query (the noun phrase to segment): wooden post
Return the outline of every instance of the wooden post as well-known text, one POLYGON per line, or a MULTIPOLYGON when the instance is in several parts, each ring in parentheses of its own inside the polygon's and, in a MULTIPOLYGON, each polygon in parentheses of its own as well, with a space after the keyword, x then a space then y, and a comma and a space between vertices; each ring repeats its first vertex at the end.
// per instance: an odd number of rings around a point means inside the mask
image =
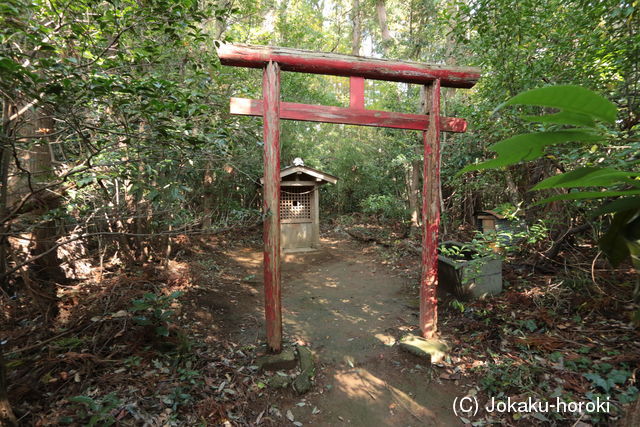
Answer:
POLYGON ((440 219, 439 189, 440 183, 440 80, 436 80, 431 84, 423 87, 425 98, 424 96, 423 112, 429 114, 429 126, 423 133, 424 152, 423 179, 422 216, 423 220, 422 229, 423 233, 422 244, 422 268, 420 290, 420 327, 424 338, 433 338, 437 330, 437 296, 438 274, 438 234, 440 219))
POLYGON ((271 351, 277 353, 281 351, 282 339, 281 290, 280 255, 280 148, 279 144, 280 132, 280 69, 278 64, 274 62, 268 62, 263 71, 263 117, 264 147, 264 193, 263 197, 264 221, 264 281, 266 332, 268 346, 271 351))
POLYGON ((364 91, 365 85, 365 79, 361 77, 350 77, 350 108, 360 109, 364 109, 365 107, 364 91))

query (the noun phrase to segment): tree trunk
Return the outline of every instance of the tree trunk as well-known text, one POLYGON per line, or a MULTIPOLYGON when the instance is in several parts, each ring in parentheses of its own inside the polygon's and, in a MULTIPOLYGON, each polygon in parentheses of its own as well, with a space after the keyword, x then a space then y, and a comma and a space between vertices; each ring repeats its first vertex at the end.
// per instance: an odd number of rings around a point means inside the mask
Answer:
POLYGON ((513 167, 508 167, 505 171, 505 178, 507 186, 506 187, 506 192, 510 202, 514 206, 518 206, 520 199, 517 186, 513 178, 513 175, 510 169, 513 167))
MULTIPOLYGON (((10 163, 11 149, 9 141, 10 141, 11 132, 9 128, 10 124, 10 104, 8 99, 4 98, 2 108, 2 128, 0 136, 0 218, 5 218, 8 213, 8 209, 7 205, 8 199, 8 170, 10 163)), ((4 359, 2 355, 2 345, 0 342, 0 426, 17 426, 17 422, 9 402, 7 391, 8 387, 6 369, 4 359)), ((3 278, 7 270, 7 261, 10 250, 7 237, 4 232, 8 231, 5 223, 0 223, 0 230, 2 234, 0 237, 0 274, 3 278)), ((6 290, 6 277, 0 285, 1 288, 6 290)))
MULTIPOLYGON (((53 248, 60 237, 57 220, 53 219, 39 224, 34 227, 33 238, 35 242, 31 256, 44 255, 32 264, 32 268, 38 280, 25 283, 43 311, 46 318, 50 319, 56 316, 58 309, 57 305, 56 284, 66 282, 66 277, 60 266, 62 262, 58 259, 57 251, 53 248)), ((43 187, 48 183, 53 174, 53 167, 48 138, 42 138, 31 150, 33 154, 30 158, 28 166, 29 175, 28 180, 29 190, 33 191, 43 187)), ((49 134, 53 132, 54 122, 51 109, 43 107, 35 112, 35 132, 42 134, 49 134)), ((60 198, 38 197, 42 207, 35 212, 39 216, 43 216, 53 209, 60 207, 60 198)))
POLYGON ((422 164, 421 160, 422 154, 422 147, 417 145, 414 149, 414 154, 415 158, 411 160, 411 169, 409 175, 409 193, 408 197, 409 201, 409 206, 411 217, 411 229, 410 233, 412 236, 418 234, 421 226, 420 211, 420 180, 422 164))
MULTIPOLYGON (((134 204, 135 219, 134 223, 135 227, 135 233, 139 235, 132 241, 136 242, 133 246, 135 256, 139 262, 148 262, 151 256, 151 241, 149 237, 142 235, 150 234, 151 230, 150 225, 153 219, 153 209, 151 201, 145 198, 144 191, 140 190, 134 196, 129 198, 134 204)), ((145 176, 145 160, 138 152, 137 157, 139 173, 137 177, 138 182, 148 182, 150 177, 145 176)), ((143 139, 147 140, 147 133, 148 129, 146 123, 143 119, 138 126, 139 132, 143 139)), ((122 221, 118 221, 118 226, 122 228, 122 231, 126 232, 128 228, 122 221)), ((157 182, 154 177, 151 181, 151 187, 157 187, 157 182)))
POLYGON ((376 0, 376 12, 381 32, 381 36, 382 40, 381 46, 384 56, 386 57, 388 53, 388 49, 390 46, 393 40, 390 34, 387 22, 387 16, 385 4, 385 0, 376 0))
POLYGON ((212 220, 214 200, 214 191, 213 184, 215 180, 215 176, 212 170, 212 160, 206 160, 203 182, 203 221, 202 228, 206 230, 210 229, 212 225, 212 220))
MULTIPOLYGON (((10 141, 11 135, 10 124, 10 104, 7 98, 3 98, 2 121, 2 130, 0 136, 0 220, 6 218, 9 212, 8 205, 8 180, 11 155, 11 146, 10 141)), ((8 223, 2 222, 0 225, 0 256, 0 277, 3 277, 0 288, 7 290, 6 278, 4 275, 7 270, 7 261, 9 257, 10 250, 9 243, 6 233, 8 232, 8 223)))
POLYGON ((361 44, 362 30, 361 25, 360 4, 359 0, 353 0, 352 5, 351 19, 352 21, 352 55, 360 55, 361 44))

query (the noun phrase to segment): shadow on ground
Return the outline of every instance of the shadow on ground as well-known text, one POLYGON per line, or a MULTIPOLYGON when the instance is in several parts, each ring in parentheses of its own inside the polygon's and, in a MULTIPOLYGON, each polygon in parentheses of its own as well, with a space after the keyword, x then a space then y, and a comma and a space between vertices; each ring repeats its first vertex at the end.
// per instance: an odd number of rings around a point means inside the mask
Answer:
MULTIPOLYGON (((315 425, 339 425, 344 424, 368 426, 373 424, 394 425, 460 425, 451 408, 456 394, 462 394, 454 386, 433 381, 423 360, 401 352, 395 343, 401 336, 415 328, 418 313, 415 298, 405 280, 395 275, 372 253, 373 249, 345 239, 323 239, 322 249, 318 252, 283 256, 282 282, 284 339, 308 345, 313 351, 318 363, 315 389, 303 398, 283 396, 280 408, 283 414, 289 409, 297 421, 315 425)), ((251 333, 247 325, 243 325, 236 338, 246 344, 258 344, 264 342, 261 287, 262 255, 259 250, 231 249, 225 253, 260 282, 256 289, 261 293, 252 300, 257 304, 249 312, 258 330, 251 333)))

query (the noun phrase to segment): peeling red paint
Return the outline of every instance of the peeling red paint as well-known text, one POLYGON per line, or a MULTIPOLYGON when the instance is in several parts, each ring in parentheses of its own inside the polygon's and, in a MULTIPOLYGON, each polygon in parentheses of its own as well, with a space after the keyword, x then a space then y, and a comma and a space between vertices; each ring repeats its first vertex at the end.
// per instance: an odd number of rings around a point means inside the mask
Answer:
POLYGON ((264 168, 263 207, 265 215, 263 235, 264 243, 264 274, 265 314, 267 334, 267 343, 271 351, 280 353, 282 344, 281 287, 280 252, 280 150, 279 142, 280 134, 280 72, 278 64, 270 62, 263 71, 263 98, 264 168))
MULTIPOLYGON (((429 123, 429 116, 425 115, 400 113, 372 110, 337 107, 286 102, 281 102, 281 110, 280 115, 281 119, 320 122, 369 126, 394 128, 412 130, 427 130, 429 123)), ((241 98, 231 98, 230 105, 230 113, 240 115, 263 116, 263 101, 241 98)), ((459 118, 441 117, 440 121, 442 126, 441 131, 461 133, 466 131, 467 123, 464 119, 459 118)))
POLYGON ((364 94, 365 84, 365 79, 361 77, 350 77, 350 109, 365 109, 365 98, 364 94))
POLYGON ((438 275, 438 235, 440 220, 440 202, 439 197, 440 175, 440 81, 436 80, 433 84, 425 87, 431 104, 427 106, 430 119, 429 128, 423 134, 424 147, 422 216, 423 220, 422 255, 422 269, 420 289, 420 327, 424 338, 433 338, 437 330, 437 297, 438 275))
POLYGON ((293 71, 297 72, 343 76, 421 84, 428 84, 436 80, 441 80, 441 85, 445 87, 472 88, 480 77, 480 72, 477 68, 469 67, 456 67, 362 57, 327 53, 313 52, 288 48, 231 44, 221 44, 217 49, 220 60, 223 65, 238 66, 252 68, 262 68, 270 61, 277 62, 283 71, 293 71))

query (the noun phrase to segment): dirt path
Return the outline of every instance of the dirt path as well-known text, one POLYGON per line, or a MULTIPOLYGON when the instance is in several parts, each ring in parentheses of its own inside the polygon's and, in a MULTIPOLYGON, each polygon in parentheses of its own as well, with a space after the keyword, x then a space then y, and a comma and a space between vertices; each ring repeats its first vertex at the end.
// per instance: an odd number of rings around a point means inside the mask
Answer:
MULTIPOLYGON (((385 425, 403 426, 434 425, 460 425, 451 409, 453 400, 460 392, 449 384, 441 384, 432 379, 422 360, 401 352, 395 342, 418 323, 414 297, 410 296, 403 279, 392 274, 372 252, 373 248, 343 239, 324 239, 321 252, 284 256, 282 282, 284 334, 289 341, 303 342, 311 348, 318 362, 316 385, 312 391, 301 398, 292 395, 283 399, 279 408, 284 415, 289 409, 298 422, 315 425, 356 425, 360 426, 385 425)), ((256 289, 262 292, 260 278, 262 257, 261 252, 246 250, 226 250, 227 255, 256 276, 256 289)), ((254 294, 246 300, 258 305, 251 317, 257 317, 255 327, 260 329, 259 334, 246 328, 238 338, 246 343, 264 342, 264 329, 261 311, 262 297, 254 294)))

